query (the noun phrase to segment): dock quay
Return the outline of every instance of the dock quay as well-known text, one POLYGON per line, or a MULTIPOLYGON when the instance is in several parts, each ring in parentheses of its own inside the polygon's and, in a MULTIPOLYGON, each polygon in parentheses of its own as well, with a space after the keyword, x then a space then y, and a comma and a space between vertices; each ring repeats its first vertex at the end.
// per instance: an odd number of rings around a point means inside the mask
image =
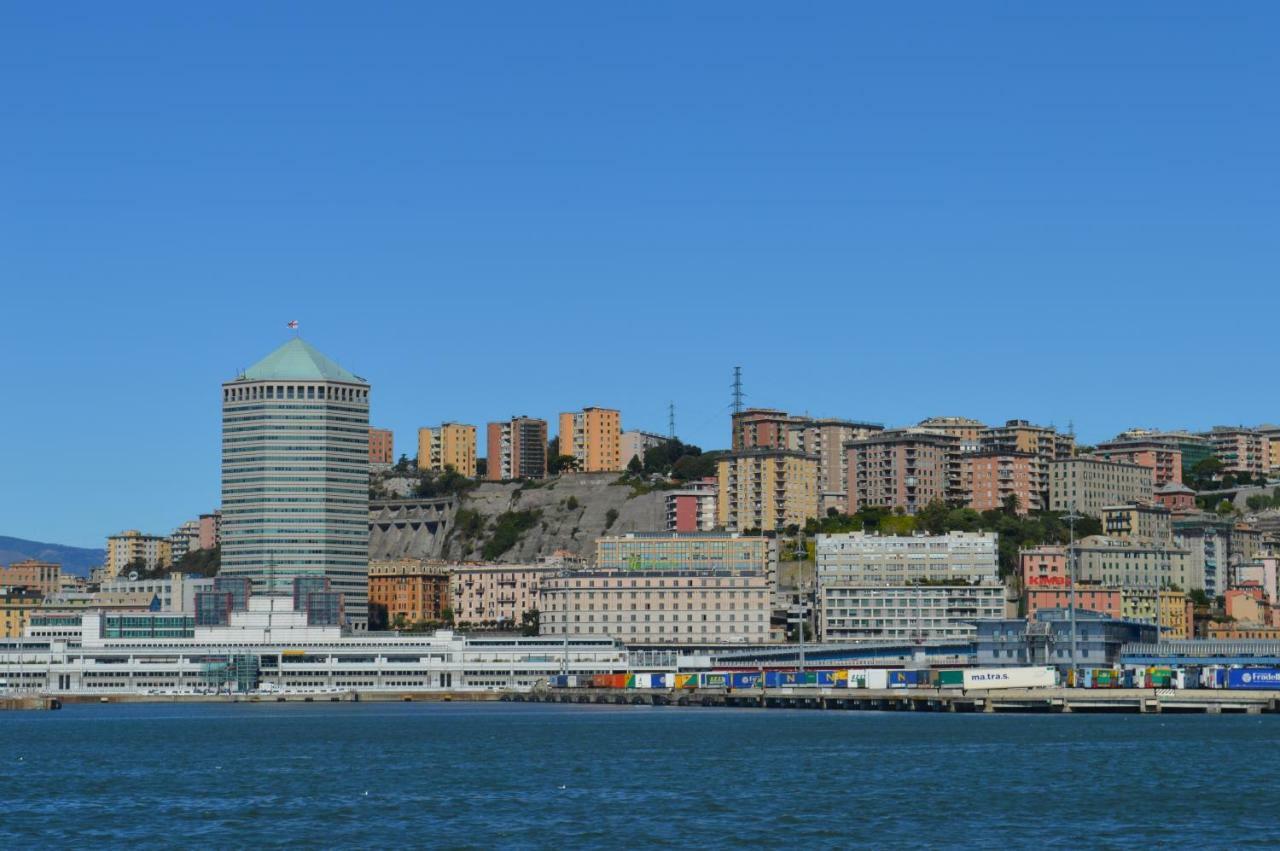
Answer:
POLYGON ((62 708, 62 701, 58 698, 39 695, 21 695, 17 696, 0 696, 0 711, 56 710, 62 708))
POLYGON ((1044 713, 1134 713, 1262 714, 1280 712, 1280 691, 1249 691, 1149 689, 1096 689, 1050 688, 985 690, 935 689, 696 689, 692 690, 644 689, 549 688, 504 693, 501 699, 520 702, 628 704, 637 705, 808 709, 819 710, 1044 713))

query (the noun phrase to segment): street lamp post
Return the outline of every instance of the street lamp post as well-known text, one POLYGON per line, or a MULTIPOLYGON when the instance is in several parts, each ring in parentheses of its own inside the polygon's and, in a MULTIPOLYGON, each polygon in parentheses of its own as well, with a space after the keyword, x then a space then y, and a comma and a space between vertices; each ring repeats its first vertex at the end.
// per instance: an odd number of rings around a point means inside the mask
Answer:
POLYGON ((1067 553, 1067 560, 1069 587, 1069 607, 1070 637, 1069 660, 1072 684, 1076 686, 1077 638, 1076 609, 1076 580, 1074 527, 1077 517, 1075 500, 1070 501, 1070 512, 1067 516, 1069 527, 1069 541, 1067 553))

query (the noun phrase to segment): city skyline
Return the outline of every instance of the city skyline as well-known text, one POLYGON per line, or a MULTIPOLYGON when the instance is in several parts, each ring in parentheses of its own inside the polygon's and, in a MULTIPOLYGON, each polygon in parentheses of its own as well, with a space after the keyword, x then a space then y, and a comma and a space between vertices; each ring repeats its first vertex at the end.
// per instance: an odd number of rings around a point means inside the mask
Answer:
POLYGON ((284 339, 286 323, 376 383, 372 424, 396 431, 399 455, 414 429, 448 420, 477 425, 523 414, 548 420, 592 404, 620 409, 624 427, 666 432, 667 403, 675 402, 679 436, 709 449, 727 445, 730 370, 743 366, 748 404, 898 425, 941 414, 1074 426, 1085 443, 1133 426, 1205 428, 1278 419, 1267 395, 1275 346, 1246 322, 1274 308, 1277 167, 1272 156, 1280 121, 1268 106, 1280 63, 1268 39, 1280 12, 1259 4, 1242 20, 1199 8, 1126 17, 1087 2, 1066 13, 993 4, 937 5, 909 18, 895 9, 653 6, 629 11, 625 25, 592 4, 505 9, 502 22, 469 8, 338 9, 123 10, 85 3, 73 16, 14 9, 0 42, 14 69, 0 215, 5 224, 5 390, 23 402, 0 441, 0 533, 87 547, 124 528, 164 530, 217 504, 217 398, 210 390, 284 339))

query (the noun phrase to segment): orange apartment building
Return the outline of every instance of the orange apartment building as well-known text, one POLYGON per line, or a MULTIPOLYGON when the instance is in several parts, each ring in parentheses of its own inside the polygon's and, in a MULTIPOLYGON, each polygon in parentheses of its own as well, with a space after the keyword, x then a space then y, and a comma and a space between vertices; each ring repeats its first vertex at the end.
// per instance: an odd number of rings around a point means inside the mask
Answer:
POLYGON ((596 407, 586 407, 582 411, 561 413, 559 417, 559 451, 561 455, 574 457, 578 472, 619 472, 625 467, 621 455, 621 418, 619 410, 596 407))
POLYGON ((1166 485, 1182 483, 1182 452, 1176 445, 1156 440, 1119 440, 1098 445, 1094 454, 1108 461, 1136 465, 1150 468, 1153 472, 1154 486, 1158 488, 1166 485))
POLYGON ((447 422, 437 427, 420 428, 419 432, 418 465, 420 470, 442 472, 451 467, 457 472, 468 477, 475 477, 477 468, 476 426, 451 422, 447 422))
POLYGON ((521 416, 502 422, 490 422, 487 426, 487 455, 486 478, 491 481, 544 478, 547 473, 547 460, 548 426, 545 420, 521 416))
POLYGON ((393 433, 390 429, 371 428, 369 430, 369 463, 373 465, 391 465, 395 463, 393 433))
POLYGON ((369 605, 385 608, 387 625, 395 624, 399 617, 407 624, 423 621, 443 621, 449 605, 450 573, 445 564, 435 564, 419 559, 370 561, 368 573, 369 605))

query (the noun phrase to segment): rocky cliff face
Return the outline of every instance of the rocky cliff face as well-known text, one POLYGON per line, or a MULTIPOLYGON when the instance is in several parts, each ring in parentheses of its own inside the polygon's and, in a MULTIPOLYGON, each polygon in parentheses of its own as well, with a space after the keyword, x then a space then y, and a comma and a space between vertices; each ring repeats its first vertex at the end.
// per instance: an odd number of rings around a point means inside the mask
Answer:
POLYGON ((380 502, 371 506, 371 556, 375 558, 406 557, 480 560, 489 557, 499 562, 526 563, 562 550, 589 560, 594 558, 595 539, 605 534, 661 530, 666 523, 663 491, 642 492, 628 484, 618 484, 618 474, 575 474, 540 482, 512 483, 483 483, 436 510, 439 523, 417 524, 412 534, 397 533, 393 528, 380 528, 378 518, 388 514, 380 502), (495 556, 494 551, 509 541, 511 546, 495 556))

